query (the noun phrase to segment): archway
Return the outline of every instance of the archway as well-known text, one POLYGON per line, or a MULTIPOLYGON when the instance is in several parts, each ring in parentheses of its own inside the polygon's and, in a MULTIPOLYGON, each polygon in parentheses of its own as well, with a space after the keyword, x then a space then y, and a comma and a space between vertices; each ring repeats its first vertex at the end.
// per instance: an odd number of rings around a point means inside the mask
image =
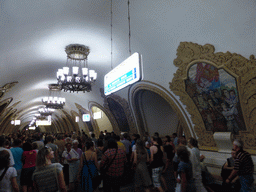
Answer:
POLYGON ((169 92, 164 88, 158 85, 151 82, 146 81, 142 81, 135 84, 130 88, 129 93, 129 102, 135 117, 138 131, 143 136, 145 132, 149 132, 152 136, 152 133, 157 132, 162 136, 171 134, 175 132, 180 133, 182 129, 187 137, 194 136, 191 122, 183 108, 180 105, 175 97, 169 92))

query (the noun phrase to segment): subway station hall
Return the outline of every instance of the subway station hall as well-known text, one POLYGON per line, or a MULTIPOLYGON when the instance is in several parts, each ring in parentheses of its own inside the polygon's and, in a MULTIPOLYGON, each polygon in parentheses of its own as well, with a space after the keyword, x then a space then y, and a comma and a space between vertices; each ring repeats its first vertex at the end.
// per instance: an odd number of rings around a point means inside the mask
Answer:
POLYGON ((145 191, 175 192, 254 191, 256 172, 254 165, 256 161, 256 2, 255 0, 225 0, 219 1, 203 0, 37 0, 0 0, 0 163, 0 192, 67 191, 71 192, 80 191, 92 192, 145 191))

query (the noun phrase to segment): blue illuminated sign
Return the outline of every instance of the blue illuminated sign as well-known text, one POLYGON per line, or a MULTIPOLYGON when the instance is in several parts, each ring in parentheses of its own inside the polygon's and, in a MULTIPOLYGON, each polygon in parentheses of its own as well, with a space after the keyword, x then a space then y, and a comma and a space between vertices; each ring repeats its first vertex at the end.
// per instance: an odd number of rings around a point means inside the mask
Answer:
POLYGON ((138 53, 134 53, 134 54, 124 61, 111 71, 107 74, 105 75, 104 80, 104 91, 105 95, 108 95, 121 89, 142 79, 142 76, 141 57, 138 53))

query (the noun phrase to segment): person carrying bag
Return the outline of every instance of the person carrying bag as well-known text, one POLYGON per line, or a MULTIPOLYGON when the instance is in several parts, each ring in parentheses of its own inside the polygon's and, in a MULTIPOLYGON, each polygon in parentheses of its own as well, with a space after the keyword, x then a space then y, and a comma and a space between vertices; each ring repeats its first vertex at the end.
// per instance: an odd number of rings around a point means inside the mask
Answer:
POLYGON ((80 191, 93 192, 98 186, 100 184, 98 170, 97 154, 94 151, 94 146, 93 142, 87 142, 86 145, 87 151, 84 153, 83 154, 81 158, 79 172, 80 173, 78 176, 78 182, 80 182, 80 191), (87 159, 86 157, 87 154, 87 159))
POLYGON ((114 192, 119 192, 121 183, 122 177, 124 173, 124 167, 127 160, 125 152, 121 149, 119 149, 115 140, 111 138, 111 139, 108 140, 108 148, 105 152, 102 158, 100 166, 102 171, 100 173, 104 175, 103 182, 103 186, 104 192, 109 192, 113 189, 114 192))

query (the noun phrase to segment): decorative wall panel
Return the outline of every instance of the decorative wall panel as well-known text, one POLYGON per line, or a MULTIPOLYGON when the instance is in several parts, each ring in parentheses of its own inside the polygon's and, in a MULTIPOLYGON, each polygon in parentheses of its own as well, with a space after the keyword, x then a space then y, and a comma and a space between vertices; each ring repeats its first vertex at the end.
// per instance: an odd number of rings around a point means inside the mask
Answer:
POLYGON ((216 146, 213 136, 213 132, 231 132, 234 138, 242 139, 245 144, 245 148, 256 150, 256 145, 255 140, 256 132, 253 128, 256 124, 256 67, 256 60, 252 54, 249 60, 238 54, 229 52, 225 53, 220 52, 216 53, 213 45, 207 44, 203 46, 189 42, 181 42, 177 50, 177 57, 174 61, 174 65, 178 68, 170 85, 170 89, 179 97, 181 102, 188 107, 186 109, 191 115, 192 120, 195 125, 194 130, 199 139, 198 140, 201 148, 215 150, 216 146))

